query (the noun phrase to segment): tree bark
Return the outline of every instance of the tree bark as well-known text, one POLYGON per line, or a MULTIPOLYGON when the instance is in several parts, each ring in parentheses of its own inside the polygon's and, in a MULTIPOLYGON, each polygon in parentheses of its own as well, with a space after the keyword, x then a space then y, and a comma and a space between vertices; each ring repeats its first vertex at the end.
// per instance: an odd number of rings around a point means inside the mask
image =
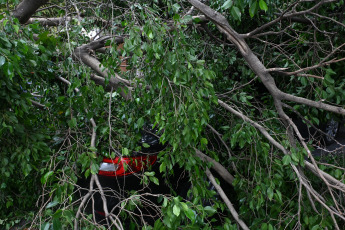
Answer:
POLYGON ((13 12, 13 16, 16 17, 19 21, 19 22, 23 24, 27 22, 30 18, 36 11, 37 9, 48 2, 48 0, 23 0, 16 8, 13 12))
POLYGON ((57 17, 53 18, 31 18, 29 19, 24 23, 29 24, 37 22, 44 26, 56 26, 60 25, 65 22, 68 21, 72 20, 72 17, 57 17))
POLYGON ((210 162, 213 164, 212 168, 228 183, 232 186, 233 180, 234 182, 234 177, 230 174, 226 168, 218 162, 201 152, 200 150, 196 149, 195 148, 196 154, 196 155, 202 159, 202 160, 206 162, 210 162))

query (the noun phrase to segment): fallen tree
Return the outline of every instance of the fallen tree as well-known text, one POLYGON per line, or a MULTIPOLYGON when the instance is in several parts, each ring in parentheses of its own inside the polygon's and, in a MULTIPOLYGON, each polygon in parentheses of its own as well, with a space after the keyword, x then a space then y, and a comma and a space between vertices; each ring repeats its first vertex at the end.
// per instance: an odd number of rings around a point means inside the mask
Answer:
MULTIPOLYGON (((207 213, 208 208, 203 206, 202 199, 212 199, 215 208, 228 210, 217 224, 229 229, 238 225, 243 229, 318 228, 340 229, 344 222, 344 164, 336 154, 329 153, 326 161, 313 156, 313 149, 327 149, 320 139, 305 137, 296 121, 300 115, 317 129, 332 118, 341 122, 345 114, 343 80, 344 43, 339 39, 344 33, 344 3, 331 0, 282 2, 278 1, 213 1, 208 4, 197 0, 185 2, 155 1, 64 2, 24 0, 16 6, 13 1, 6 7, 1 5, 1 22, 3 30, 1 38, 0 65, 2 69, 1 92, 3 96, 0 141, 3 146, 3 176, 1 188, 4 192, 1 198, 9 210, 1 213, 0 219, 11 227, 17 217, 32 211, 31 226, 73 226, 76 230, 81 225, 99 225, 94 217, 89 219, 85 208, 98 192, 102 199, 107 225, 122 229, 124 216, 116 215, 109 210, 104 191, 97 177, 99 160, 96 154, 111 155, 136 150, 141 128, 147 123, 153 123, 160 131, 160 141, 168 146, 158 158, 166 177, 173 173, 168 171, 175 165, 185 168, 193 185, 190 194, 204 197, 198 201, 186 201, 185 216, 174 210, 172 218, 168 211, 177 205, 173 199, 167 199, 168 204, 158 207, 162 226, 175 223, 187 226, 207 225, 212 228, 212 212, 208 213, 202 223, 191 221, 188 210, 198 213, 207 213), (77 187, 77 177, 90 175, 88 190, 78 201, 71 198, 77 187), (239 204, 223 191, 208 168, 212 168, 221 179, 234 186, 239 204), (218 199, 207 191, 206 175, 222 199, 218 199), (15 202, 13 194, 22 194, 34 191, 33 197, 15 202), (44 188, 36 190, 37 179, 27 180, 29 175, 39 179, 44 188), (14 183, 15 165, 19 165, 19 182, 14 183), (30 209, 33 200, 37 200, 36 209, 30 209), (23 180, 27 188, 23 189, 23 180)), ((125 207, 123 213, 132 213, 125 207)), ((343 146, 335 139, 340 150, 343 146)))

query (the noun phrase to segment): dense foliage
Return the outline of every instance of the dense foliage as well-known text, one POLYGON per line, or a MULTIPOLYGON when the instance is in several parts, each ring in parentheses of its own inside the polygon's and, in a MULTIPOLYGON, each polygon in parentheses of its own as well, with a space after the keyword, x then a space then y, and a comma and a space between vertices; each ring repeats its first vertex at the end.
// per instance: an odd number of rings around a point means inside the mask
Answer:
MULTIPOLYGON (((334 218, 342 227, 345 218, 331 216, 325 207, 315 200, 315 207, 291 165, 304 169, 307 152, 300 142, 289 139, 287 126, 277 112, 274 99, 247 62, 213 22, 197 16, 197 8, 186 14, 191 6, 188 2, 168 0, 156 1, 107 1, 102 2, 52 1, 34 14, 39 18, 72 17, 56 26, 48 26, 38 21, 22 24, 11 14, 19 1, 0 1, 0 157, 0 228, 8 229, 19 223, 44 229, 71 229, 80 203, 76 194, 78 180, 97 173, 101 156, 125 155, 140 148, 138 144, 143 126, 148 123, 154 124, 160 131, 160 141, 168 146, 158 155, 161 173, 168 177, 174 173, 172 169, 176 164, 184 168, 189 175, 193 185, 189 192, 189 201, 179 197, 172 190, 172 196, 160 197, 162 215, 153 226, 143 226, 147 229, 182 228, 198 229, 202 228, 237 229, 237 224, 225 204, 207 184, 205 169, 213 164, 203 162, 195 153, 195 148, 219 162, 235 177, 233 184, 235 192, 228 194, 242 220, 252 229, 335 229, 334 218), (121 97, 121 88, 110 90, 94 81, 92 69, 75 56, 74 49, 90 42, 87 33, 96 29, 101 36, 113 35, 106 43, 107 48, 104 52, 90 51, 108 71, 105 86, 116 73, 131 81, 131 101, 121 97), (292 154, 285 155, 253 125, 220 106, 219 99, 265 128, 272 137, 292 154), (96 125, 96 146, 91 145, 92 119, 96 125), (116 43, 116 36, 124 37, 123 49, 116 43), (128 72, 121 71, 120 66, 125 58, 128 72), (212 200, 211 205, 205 205, 205 200, 212 200), (66 84, 58 78, 67 80, 72 84, 66 84)), ((296 21, 289 17, 245 39, 248 45, 267 68, 287 68, 271 72, 278 88, 290 94, 343 107, 345 101, 343 57, 344 15, 344 1, 330 1, 296 21), (319 66, 301 73, 292 71, 319 64, 319 66)), ((236 32, 244 35, 277 18, 286 10, 306 11, 318 4, 311 0, 301 3, 277 0, 219 0, 208 2, 211 8, 223 14, 236 32)), ((332 118, 342 120, 342 116, 288 100, 285 111, 292 118, 301 115, 316 126, 332 118)), ((318 176, 306 170, 305 174, 313 187, 324 196, 324 201, 329 207, 343 210, 343 192, 332 193, 318 176)), ((344 183, 344 160, 335 153, 318 162, 319 168, 344 183)), ((94 229, 92 215, 86 213, 79 223, 86 229, 94 229)), ((145 183, 166 183, 148 173, 142 177, 145 183)), ((308 146, 311 150, 322 147, 317 141, 308 140, 308 146)), ((135 199, 124 208, 129 210, 139 203, 135 199)), ((124 219, 128 217, 124 211, 120 217, 124 219)))

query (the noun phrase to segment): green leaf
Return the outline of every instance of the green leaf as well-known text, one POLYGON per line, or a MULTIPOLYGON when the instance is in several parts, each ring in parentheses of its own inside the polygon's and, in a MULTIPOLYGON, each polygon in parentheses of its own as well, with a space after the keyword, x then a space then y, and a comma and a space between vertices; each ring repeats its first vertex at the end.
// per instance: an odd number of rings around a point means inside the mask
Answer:
POLYGON ((142 117, 138 119, 137 122, 138 128, 140 128, 144 125, 144 121, 145 122, 143 118, 142 117))
POLYGON ((310 230, 316 230, 320 229, 320 226, 318 225, 317 225, 313 226, 314 227, 310 230))
POLYGON ((181 7, 179 4, 175 3, 172 7, 175 13, 177 13, 181 7))
POLYGON ((149 38, 152 39, 154 38, 152 31, 150 31, 148 35, 149 38))
POLYGON ((208 144, 208 140, 205 138, 201 138, 201 144, 203 145, 207 145, 208 144))
POLYGON ((334 84, 334 78, 333 80, 330 74, 326 74, 324 78, 325 82, 329 83, 330 84, 334 84))
POLYGON ((333 87, 331 86, 330 86, 326 88, 326 92, 330 93, 329 94, 329 96, 327 97, 332 98, 335 94, 335 92, 333 87))
POLYGON ((283 164, 286 165, 290 164, 291 163, 291 159, 290 155, 285 155, 282 160, 283 164))
POLYGON ((146 172, 144 173, 145 175, 150 177, 155 175, 155 172, 146 172))
POLYGON ((4 64, 6 60, 5 57, 1 56, 0 57, 0 67, 4 64))
POLYGON ((183 210, 186 211, 189 209, 188 205, 186 203, 182 202, 180 202, 181 205, 183 210))
POLYGON ((95 174, 94 175, 98 173, 99 166, 97 164, 93 163, 91 166, 91 174, 95 174))
POLYGON ((237 20, 241 20, 241 12, 239 8, 235 6, 233 8, 232 6, 231 12, 232 16, 237 20))
POLYGON ((150 146, 150 145, 146 143, 142 143, 143 147, 145 148, 149 148, 150 146))
POLYGON ((280 191, 278 190, 276 190, 276 193, 278 197, 279 201, 282 201, 282 195, 280 191))
POLYGON ((159 168, 159 169, 161 173, 166 171, 166 166, 164 162, 162 162, 159 168))
POLYGON ((7 62, 6 65, 7 63, 7 71, 4 73, 7 74, 8 78, 9 76, 11 80, 13 76, 13 66, 11 62, 7 62))
POLYGON ((334 174, 337 179, 340 179, 343 173, 342 172, 340 169, 336 169, 335 172, 335 174, 334 174))
POLYGON ((305 215, 303 218, 304 222, 308 225, 309 221, 308 220, 308 216, 305 215))
POLYGON ((221 8, 225 10, 231 7, 233 3, 233 1, 231 0, 227 0, 222 6, 221 8))
POLYGON ((205 61, 206 60, 197 60, 196 64, 197 63, 199 65, 204 65, 205 61))
POLYGON ((4 19, 6 20, 3 20, 3 26, 5 27, 8 21, 8 19, 4 19))
POLYGON ((13 25, 13 27, 16 33, 18 34, 19 30, 19 26, 17 25, 13 25))
POLYGON ((77 123, 76 118, 73 117, 72 119, 68 121, 68 123, 69 127, 73 128, 76 127, 77 123))
POLYGON ((270 186, 267 190, 267 195, 270 201, 272 200, 274 193, 273 194, 273 190, 270 186))
POLYGON ((57 205, 58 204, 60 203, 56 200, 55 200, 49 203, 48 204, 46 207, 46 209, 52 208, 53 207, 57 205))
POLYGON ((315 124, 319 125, 320 123, 319 119, 317 117, 313 117, 311 118, 315 124))
POLYGON ((253 18, 257 11, 257 6, 258 4, 256 0, 254 0, 251 5, 249 11, 251 18, 253 18))
POLYGON ((48 179, 54 172, 52 171, 50 171, 46 173, 41 179, 41 183, 44 184, 46 183, 48 179))
POLYGON ((159 182, 158 178, 157 178, 153 176, 152 176, 148 178, 150 179, 150 180, 157 185, 159 185, 159 182))
POLYGON ((168 202, 168 200, 165 196, 164 198, 164 200, 162 206, 162 207, 166 207, 168 202))
POLYGON ((92 170, 88 169, 85 171, 85 178, 86 178, 90 175, 90 171, 92 170))
POLYGON ((50 225, 51 224, 47 222, 43 224, 41 228, 41 229, 45 230, 49 230, 50 225))
POLYGON ((6 208, 8 208, 12 206, 13 206, 13 201, 10 200, 6 202, 6 208))
POLYGON ((293 161, 298 162, 299 162, 298 156, 296 152, 293 151, 291 154, 291 157, 293 161))
POLYGON ((259 3, 260 9, 265 11, 265 13, 268 9, 266 2, 264 0, 260 0, 259 3))
POLYGON ((29 60, 29 61, 33 67, 36 67, 37 65, 37 63, 33 60, 29 60))
POLYGON ((53 218, 53 229, 56 230, 61 230, 62 229, 62 225, 59 218, 53 218))
POLYGON ((267 230, 268 226, 267 223, 263 223, 261 226, 261 230, 267 230))
POLYGON ((7 39, 9 38, 4 37, 0 37, 0 43, 2 41, 4 45, 8 48, 11 48, 12 46, 11 42, 7 39))
POLYGON ((181 215, 180 214, 180 207, 176 205, 174 205, 173 208, 173 213, 177 216, 181 215))
POLYGON ((216 213, 216 209, 210 206, 206 206, 204 209, 205 211, 211 215, 215 213, 216 213))
POLYGON ((124 148, 122 149, 122 153, 124 156, 128 156, 129 154, 129 150, 126 148, 124 148))
POLYGON ((195 216, 196 216, 195 212, 191 209, 189 209, 185 211, 184 212, 187 217, 188 218, 192 221, 194 222, 195 220, 195 216))

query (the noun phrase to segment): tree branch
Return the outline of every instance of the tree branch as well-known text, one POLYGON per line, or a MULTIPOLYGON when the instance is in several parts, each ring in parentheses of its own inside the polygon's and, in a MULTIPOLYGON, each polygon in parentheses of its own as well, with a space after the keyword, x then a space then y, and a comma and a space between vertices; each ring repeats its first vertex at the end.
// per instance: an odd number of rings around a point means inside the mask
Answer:
MULTIPOLYGON (((228 146, 223 139, 221 134, 210 125, 208 123, 207 126, 210 130, 211 129, 212 132, 217 135, 217 136, 220 140, 226 149, 228 153, 228 155, 231 159, 232 155, 231 152, 228 146)), ((231 164, 232 168, 235 172, 239 172, 238 171, 234 162, 232 160, 231 164)))
POLYGON ((39 103, 39 102, 32 100, 30 100, 32 104, 33 105, 38 108, 42 110, 46 110, 48 108, 44 105, 39 103))
POLYGON ((324 0, 320 1, 312 7, 306 10, 297 12, 289 12, 288 14, 288 10, 295 5, 299 3, 299 1, 297 1, 290 5, 286 11, 282 13, 279 17, 259 27, 248 33, 243 35, 245 37, 251 37, 256 34, 269 27, 285 19, 289 19, 292 21, 308 24, 312 23, 311 22, 305 19, 297 17, 297 16, 304 15, 313 11, 319 8, 322 4, 333 2, 333 0, 324 0))
MULTIPOLYGON (((81 46, 76 48, 74 51, 74 58, 80 61, 93 69, 96 73, 100 75, 104 78, 109 78, 110 85, 115 89, 120 88, 120 95, 127 100, 131 99, 131 93, 130 88, 131 82, 127 80, 122 78, 117 74, 115 72, 115 76, 111 76, 109 70, 102 65, 96 58, 91 55, 94 51, 105 46, 106 41, 112 38, 111 36, 107 36, 97 40, 81 46)), ((114 41, 118 44, 123 43, 124 41, 123 37, 116 37, 114 41)), ((101 83, 101 79, 96 79, 101 83)), ((97 78, 94 76, 92 77, 95 79, 97 78)))
POLYGON ((13 12, 13 16, 17 18, 18 18, 19 22, 23 24, 27 22, 31 16, 35 13, 37 9, 48 2, 48 0, 23 0, 16 8, 13 12))
POLYGON ((195 148, 196 154, 199 157, 205 162, 210 162, 213 164, 212 168, 228 183, 232 186, 233 180, 234 182, 234 177, 230 174, 226 168, 218 162, 206 155, 199 150, 195 148))
POLYGON ((249 230, 248 226, 241 220, 237 212, 231 202, 226 195, 223 190, 217 183, 214 177, 208 168, 206 168, 206 174, 208 178, 213 185, 216 189, 218 193, 221 197, 227 206, 235 220, 241 227, 241 228, 245 230, 249 230))
POLYGON ((26 21, 25 24, 31 24, 37 22, 43 26, 57 26, 62 24, 67 21, 69 21, 73 18, 71 17, 54 17, 52 18, 31 18, 26 21))

